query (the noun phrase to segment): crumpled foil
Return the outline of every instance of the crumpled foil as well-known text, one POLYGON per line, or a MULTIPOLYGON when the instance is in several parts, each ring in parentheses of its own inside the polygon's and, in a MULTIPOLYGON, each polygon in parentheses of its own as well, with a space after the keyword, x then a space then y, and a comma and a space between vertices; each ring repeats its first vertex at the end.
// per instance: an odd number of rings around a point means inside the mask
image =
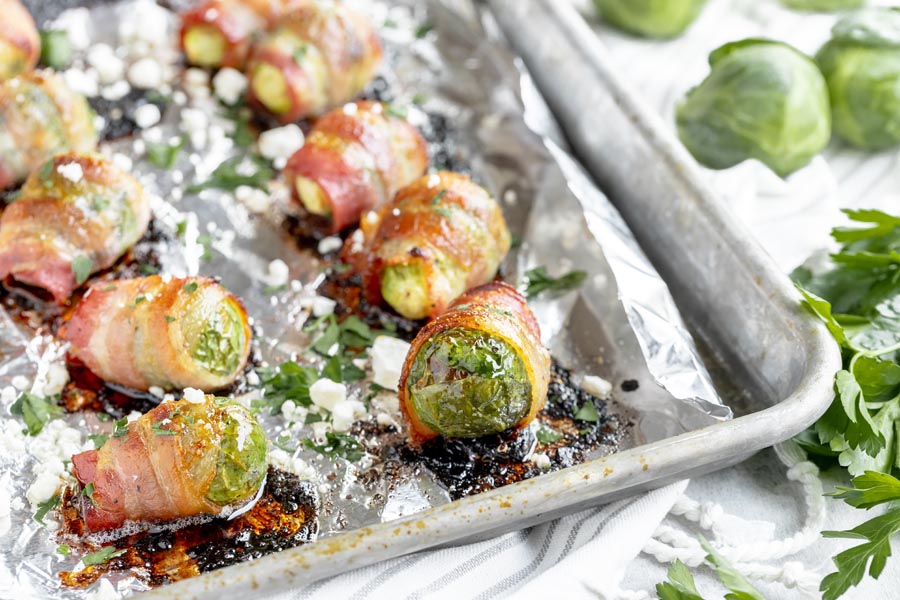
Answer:
MULTIPOLYGON (((615 384, 611 410, 629 416, 635 423, 628 446, 658 440, 730 418, 730 410, 722 405, 665 285, 640 250, 617 212, 568 153, 550 114, 518 60, 510 54, 489 13, 471 0, 355 2, 377 25, 386 49, 385 77, 394 105, 409 105, 410 120, 428 130, 437 115, 448 127, 447 139, 430 150, 445 164, 463 166, 499 198, 512 231, 523 241, 503 266, 508 280, 517 282, 528 268, 544 264, 554 276, 574 268, 589 273, 581 289, 558 298, 532 301, 546 343, 559 361, 580 376, 597 375, 615 384), (625 380, 637 380, 639 388, 626 394, 618 389, 625 380)), ((292 357, 310 342, 302 328, 322 277, 320 255, 300 248, 280 224, 288 207, 285 190, 274 184, 270 208, 246 207, 230 193, 209 190, 196 195, 182 193, 187 184, 204 180, 222 160, 237 153, 228 136, 204 136, 191 135, 173 170, 154 168, 131 138, 101 145, 104 152, 130 157, 135 173, 153 196, 156 226, 172 234, 183 221, 184 235, 174 244, 154 244, 164 271, 177 276, 195 274, 215 275, 244 301, 258 334, 262 359, 273 365, 292 357), (267 293, 269 263, 279 257, 289 266, 291 286, 275 294, 267 293)), ((86 436, 103 428, 94 414, 72 414, 59 419, 76 430, 48 426, 36 439, 20 436, 22 422, 8 410, 19 389, 41 392, 58 374, 66 350, 38 324, 15 321, 0 307, 0 391, 0 437, 6 445, 0 456, 0 596, 20 598, 87 598, 99 585, 83 590, 60 589, 57 572, 74 568, 78 558, 58 555, 52 529, 36 523, 26 495, 41 471, 47 471, 47 454, 57 447, 73 453, 93 446, 86 436)), ((332 466, 302 447, 292 456, 309 468, 329 509, 320 516, 320 535, 406 515, 450 500, 448 495, 428 473, 418 470, 378 493, 356 481, 361 466, 339 460, 332 466)), ((159 51, 170 86, 188 91, 188 105, 169 105, 157 135, 162 140, 180 137, 185 107, 202 111, 213 126, 229 128, 214 99, 197 87, 185 88, 174 45, 177 17, 166 15, 172 45, 159 51)), ((112 5, 100 4, 78 14, 93 42, 121 47, 123 35, 134 35, 149 0, 112 5)), ((124 595, 144 588, 135 578, 119 574, 107 577, 103 592, 124 595)), ((286 430, 282 417, 260 417, 271 439, 288 433, 295 438, 313 434, 310 427, 286 430)))

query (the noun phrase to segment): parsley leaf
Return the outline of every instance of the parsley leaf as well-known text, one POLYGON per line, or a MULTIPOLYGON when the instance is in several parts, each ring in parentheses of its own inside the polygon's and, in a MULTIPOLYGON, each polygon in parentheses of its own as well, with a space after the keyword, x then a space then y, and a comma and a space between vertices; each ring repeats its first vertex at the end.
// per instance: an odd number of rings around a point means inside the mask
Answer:
POLYGON ((713 567, 720 581, 730 592, 724 596, 726 600, 765 600, 761 593, 757 590, 723 557, 716 552, 704 537, 700 536, 699 540, 703 548, 707 553, 706 559, 713 567))
POLYGON ((94 443, 95 449, 99 449, 105 444, 109 437, 109 435, 105 434, 91 434, 87 437, 94 443))
POLYGON ((274 369, 258 369, 257 373, 260 377, 264 385, 264 396, 262 401, 257 401, 257 407, 261 405, 268 406, 272 415, 280 414, 281 408, 285 401, 290 400, 299 406, 310 407, 312 404, 309 393, 309 388, 319 377, 315 368, 308 366, 302 366, 291 360, 283 363, 274 369))
POLYGON ((88 256, 80 255, 73 258, 71 265, 71 270, 78 285, 83 284, 89 277, 94 267, 93 262, 88 256))
POLYGON ((189 186, 185 192, 195 194, 206 189, 219 189, 229 191, 233 191, 242 186, 247 186, 262 190, 267 192, 269 181, 275 176, 275 172, 270 165, 264 158, 255 155, 232 157, 219 165, 206 181, 189 186))
POLYGON ((60 497, 58 494, 45 501, 38 504, 38 508, 33 516, 34 520, 43 526, 47 526, 43 519, 45 518, 47 514, 58 506, 60 502, 60 497))
POLYGON ((82 557, 81 561, 85 566, 89 566, 103 564, 116 557, 120 556, 127 551, 124 549, 117 549, 113 546, 107 546, 96 552, 95 552, 82 557))
POLYGON ((186 141, 185 136, 181 136, 177 142, 173 144, 168 142, 158 143, 147 143, 146 148, 147 159, 150 163, 158 168, 165 169, 170 169, 174 166, 178 156, 186 141))
POLYGON ((599 414, 596 407, 592 401, 588 401, 574 413, 573 418, 577 420, 594 423, 599 422, 599 414))
POLYGON ((562 434, 552 429, 541 427, 536 434, 537 441, 541 444, 550 444, 560 440, 564 437, 562 434))
POLYGON ((677 559, 667 571, 667 581, 656 585, 657 594, 660 600, 703 600, 696 587, 693 577, 685 564, 677 559))
POLYGON ((900 530, 900 508, 896 507, 848 531, 823 531, 823 537, 831 538, 862 539, 866 542, 843 551, 832 558, 838 570, 826 576, 819 587, 824 600, 834 600, 842 595, 851 587, 859 584, 866 572, 867 565, 870 577, 878 578, 882 572, 891 553, 890 538, 900 530))
POLYGON ((83 487, 82 491, 82 495, 90 500, 93 505, 97 505, 93 497, 95 489, 94 483, 90 482, 83 487))
POLYGON ((361 443, 349 435, 342 433, 326 432, 326 444, 318 445, 311 439, 307 439, 303 440, 303 445, 311 450, 331 458, 342 457, 351 462, 355 462, 364 456, 365 452, 361 443))
POLYGON ((29 392, 23 392, 15 402, 10 407, 10 413, 21 416, 25 423, 28 434, 34 436, 38 434, 49 420, 58 416, 62 413, 62 409, 56 403, 56 398, 47 398, 33 394, 29 392))
POLYGON ((180 433, 176 430, 166 429, 163 422, 156 422, 151 425, 151 429, 155 435, 162 436, 174 436, 180 433))
POLYGON ((579 287, 585 281, 587 274, 583 271, 572 271, 556 278, 550 276, 545 266, 538 266, 526 272, 524 277, 525 289, 525 294, 528 299, 532 299, 546 292, 551 292, 555 295, 564 293, 579 287))
POLYGON ((120 419, 115 421, 113 427, 112 437, 115 438, 121 437, 127 434, 129 429, 129 424, 126 416, 120 419))

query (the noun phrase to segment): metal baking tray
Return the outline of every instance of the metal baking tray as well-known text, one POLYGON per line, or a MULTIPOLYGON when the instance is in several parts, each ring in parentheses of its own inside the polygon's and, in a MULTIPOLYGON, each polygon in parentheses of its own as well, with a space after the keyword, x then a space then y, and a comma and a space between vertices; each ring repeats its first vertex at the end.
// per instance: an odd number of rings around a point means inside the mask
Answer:
POLYGON ((704 185, 698 168, 665 128, 617 78, 599 41, 568 3, 551 0, 487 0, 487 5, 514 48, 520 53, 576 152, 621 213, 670 288, 684 316, 709 351, 710 365, 734 391, 726 399, 742 417, 630 449, 567 469, 466 498, 401 519, 327 537, 319 541, 153 590, 149 595, 158 598, 206 597, 225 589, 234 597, 264 589, 272 593, 379 561, 436 546, 483 538, 522 528, 682 479, 735 464, 758 450, 794 436, 818 418, 832 401, 832 376, 841 363, 838 350, 825 328, 803 309, 790 282, 704 185))

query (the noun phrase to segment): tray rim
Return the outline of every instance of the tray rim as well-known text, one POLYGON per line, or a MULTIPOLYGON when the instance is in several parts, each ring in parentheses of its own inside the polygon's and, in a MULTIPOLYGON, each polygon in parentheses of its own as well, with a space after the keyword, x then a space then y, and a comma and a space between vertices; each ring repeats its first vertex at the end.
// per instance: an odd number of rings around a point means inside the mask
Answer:
MULTIPOLYGON (((759 450, 794 436, 820 417, 833 399, 832 380, 840 365, 840 351, 823 324, 801 306, 799 293, 759 246, 754 242, 728 249, 741 256, 771 291, 770 302, 796 325, 794 331, 808 358, 807 369, 791 394, 770 407, 727 421, 630 449, 558 471, 458 500, 403 518, 325 537, 311 543, 187 579, 146 592, 152 598, 208 598, 226 588, 230 594, 284 591, 326 577, 432 547, 525 527, 591 505, 597 505, 683 478, 691 474, 737 463, 759 450), (695 464, 699 455, 705 462, 695 464)), ((713 198, 694 167, 685 169, 684 150, 672 142, 671 137, 619 81, 602 53, 597 53, 594 33, 567 2, 546 1, 572 31, 576 41, 603 71, 612 93, 626 104, 643 131, 684 173, 687 184, 701 191, 697 195, 709 217, 725 230, 746 235, 742 227, 713 198)), ((504 0, 487 0, 494 10, 503 5, 504 0)))

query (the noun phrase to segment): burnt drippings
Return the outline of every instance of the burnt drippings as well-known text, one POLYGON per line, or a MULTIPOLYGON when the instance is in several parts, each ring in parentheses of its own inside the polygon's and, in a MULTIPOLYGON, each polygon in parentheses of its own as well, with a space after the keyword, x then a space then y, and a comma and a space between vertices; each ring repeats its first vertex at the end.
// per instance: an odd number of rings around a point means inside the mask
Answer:
POLYGON ((607 402, 573 385, 571 372, 554 362, 546 405, 536 418, 537 426, 521 430, 512 429, 500 434, 471 439, 456 439, 434 438, 418 448, 404 442, 386 449, 383 454, 387 460, 397 460, 410 465, 422 464, 445 486, 453 500, 534 477, 549 471, 559 470, 598 456, 616 452, 631 425, 610 411, 607 402), (546 454, 550 462, 549 470, 543 470, 529 459, 533 452, 546 454), (596 413, 581 410, 588 402, 592 405, 596 413))
MULTIPOLYGON (((109 544, 125 552, 102 564, 89 566, 80 571, 70 571, 59 573, 63 584, 72 587, 86 587, 105 574, 113 572, 127 572, 148 586, 159 586, 313 541, 318 533, 317 513, 319 506, 317 494, 313 485, 289 473, 270 467, 263 494, 250 511, 232 520, 217 519, 172 530, 148 531, 121 538, 109 544)), ((70 489, 64 495, 61 511, 64 519, 60 537, 65 540, 83 538, 84 530, 78 503, 87 500, 70 489)), ((99 545, 81 542, 72 549, 79 556, 101 549, 99 545)))
POLYGON ((447 116, 438 112, 426 112, 428 120, 421 130, 427 144, 431 166, 436 170, 445 170, 468 175, 472 173, 471 165, 467 159, 461 139, 461 133, 447 116))

